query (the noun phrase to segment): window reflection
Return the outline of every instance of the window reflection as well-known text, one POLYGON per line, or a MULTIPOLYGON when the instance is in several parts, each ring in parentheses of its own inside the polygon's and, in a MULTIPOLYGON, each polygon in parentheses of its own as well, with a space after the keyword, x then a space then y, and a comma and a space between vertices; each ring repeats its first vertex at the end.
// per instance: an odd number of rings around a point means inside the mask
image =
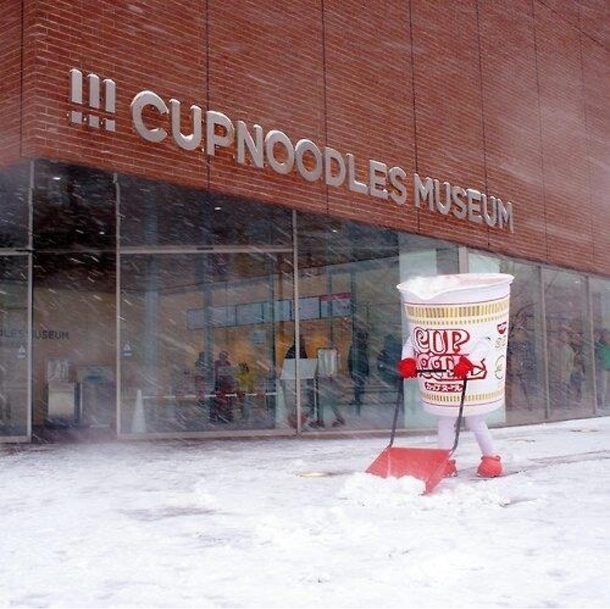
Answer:
POLYGON ((565 418, 575 416, 578 412, 592 404, 590 392, 590 382, 591 368, 585 365, 585 360, 592 361, 591 357, 586 357, 584 352, 587 314, 587 298, 585 282, 579 275, 571 272, 548 269, 543 269, 543 285, 546 309, 546 327, 548 362, 549 402, 551 418, 565 418))
POLYGON ((269 206, 224 195, 195 190, 171 184, 156 182, 122 174, 119 178, 121 197, 120 207, 121 215, 121 242, 123 246, 186 246, 190 245, 207 246, 290 245, 292 239, 291 229, 292 215, 290 211, 278 206, 269 206))
POLYGON ((28 200, 29 178, 29 164, 23 164, 12 168, 3 170, 0 174, 0 248, 22 248, 28 246, 28 200))
POLYGON ((86 168, 50 162, 39 162, 36 167, 33 220, 33 237, 35 249, 63 251, 80 250, 85 248, 112 251, 115 246, 115 188, 110 174, 86 168))

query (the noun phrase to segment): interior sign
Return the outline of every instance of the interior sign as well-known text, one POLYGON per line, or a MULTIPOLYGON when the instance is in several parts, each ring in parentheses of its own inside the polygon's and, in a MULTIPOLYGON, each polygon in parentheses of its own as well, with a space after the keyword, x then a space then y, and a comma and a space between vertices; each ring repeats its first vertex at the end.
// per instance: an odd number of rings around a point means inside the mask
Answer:
MULTIPOLYGON (((235 120, 217 110, 203 111, 201 107, 194 104, 188 109, 189 127, 187 134, 182 131, 182 102, 173 98, 167 100, 149 89, 136 93, 130 104, 132 125, 136 133, 146 141, 159 144, 170 138, 180 148, 186 151, 202 151, 210 158, 222 152, 231 154, 236 163, 262 169, 269 168, 279 174, 287 175, 295 171, 305 180, 311 182, 322 180, 330 187, 347 187, 350 191, 389 201, 401 206, 406 204, 408 194, 407 173, 399 166, 390 166, 378 160, 368 159, 365 164, 357 163, 354 154, 341 152, 329 146, 320 145, 311 139, 304 138, 294 142, 284 132, 274 129, 265 131, 261 125, 235 120), (363 166, 365 171, 356 169, 363 166)), ((477 224, 513 231, 513 217, 512 204, 474 189, 461 187, 427 177, 423 179, 415 173, 410 187, 415 207, 477 224)), ((114 81, 89 74, 86 80, 89 91, 88 115, 82 112, 84 81, 81 71, 73 69, 70 74, 72 104, 79 108, 69 113, 71 123, 78 124, 86 122, 92 127, 115 131, 115 111, 116 89, 114 81), (107 116, 98 116, 103 111, 107 116)))

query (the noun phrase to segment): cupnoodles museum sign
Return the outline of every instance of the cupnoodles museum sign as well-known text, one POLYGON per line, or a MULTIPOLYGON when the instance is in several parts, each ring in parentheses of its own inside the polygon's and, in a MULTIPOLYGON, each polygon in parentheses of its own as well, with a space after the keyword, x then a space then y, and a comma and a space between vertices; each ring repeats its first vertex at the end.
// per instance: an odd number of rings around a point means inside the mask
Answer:
MULTIPOLYGON (((478 190, 427 177, 423 178, 414 172, 410 185, 407 174, 403 168, 372 159, 363 164, 357 162, 353 154, 322 145, 306 137, 293 142, 284 132, 274 129, 266 130, 260 125, 232 119, 224 113, 216 110, 203 111, 197 104, 189 107, 189 133, 182 131, 182 102, 174 98, 166 99, 151 90, 143 90, 133 96, 130 105, 132 127, 142 139, 157 144, 169 140, 186 152, 202 151, 208 157, 216 156, 223 149, 231 152, 236 163, 262 169, 268 168, 277 173, 285 175, 295 172, 303 179, 310 182, 322 181, 330 187, 347 187, 350 191, 366 195, 376 199, 389 200, 399 206, 406 205, 408 190, 412 190, 414 206, 469 222, 513 232, 513 204, 478 190), (156 116, 156 121, 146 120, 152 115, 156 116), (357 171, 357 166, 365 166, 364 170, 357 171)), ((71 110, 68 114, 70 123, 113 132, 116 130, 116 83, 110 79, 101 79, 98 75, 90 73, 85 76, 79 69, 71 69, 70 74, 70 96, 71 110)))

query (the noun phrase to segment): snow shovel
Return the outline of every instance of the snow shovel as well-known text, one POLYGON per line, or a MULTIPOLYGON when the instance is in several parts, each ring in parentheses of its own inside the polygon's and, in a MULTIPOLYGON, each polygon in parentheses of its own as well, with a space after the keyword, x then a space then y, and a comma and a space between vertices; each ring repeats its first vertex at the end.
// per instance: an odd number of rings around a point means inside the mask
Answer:
MULTIPOLYGON (((403 384, 401 380, 395 408, 392 429, 389 444, 368 468, 366 472, 383 478, 411 476, 421 480, 425 483, 425 493, 430 493, 444 476, 446 466, 451 456, 457 448, 462 420, 466 389, 466 379, 464 379, 462 389, 458 417, 456 423, 455 441, 451 449, 414 448, 408 447, 394 447, 393 445, 397 422, 398 413, 404 390, 403 384)), ((419 370, 417 373, 430 372, 426 370, 419 370)))

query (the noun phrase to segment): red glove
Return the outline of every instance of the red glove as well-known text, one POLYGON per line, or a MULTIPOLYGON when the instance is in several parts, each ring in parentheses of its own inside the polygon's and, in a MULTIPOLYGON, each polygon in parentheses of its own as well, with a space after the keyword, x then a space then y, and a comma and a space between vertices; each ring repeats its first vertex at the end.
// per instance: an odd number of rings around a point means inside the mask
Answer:
POLYGON ((400 375, 404 378, 415 378, 417 375, 417 366, 415 358, 405 358, 400 361, 398 365, 398 371, 400 375))
POLYGON ((453 375, 458 378, 465 379, 470 372, 474 369, 474 366, 466 356, 460 356, 458 363, 454 366, 453 371, 453 375))

